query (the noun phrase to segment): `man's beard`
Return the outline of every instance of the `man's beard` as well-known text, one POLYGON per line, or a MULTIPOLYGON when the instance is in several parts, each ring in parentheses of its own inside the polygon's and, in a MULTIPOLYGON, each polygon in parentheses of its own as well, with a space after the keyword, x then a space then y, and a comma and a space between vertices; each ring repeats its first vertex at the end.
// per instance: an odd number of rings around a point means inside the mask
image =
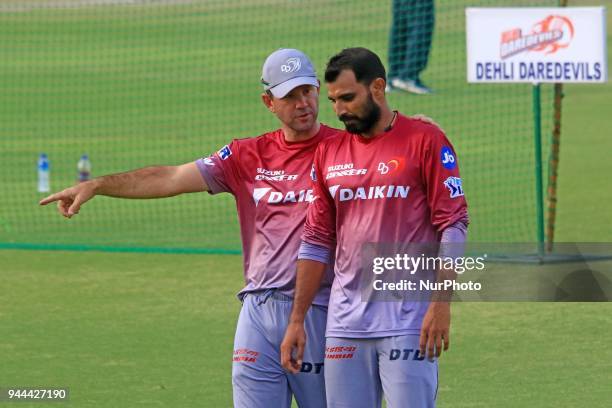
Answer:
POLYGON ((343 122, 347 131, 351 133, 358 134, 368 133, 376 124, 379 120, 381 115, 380 108, 373 100, 371 93, 369 93, 368 98, 364 107, 364 113, 361 117, 350 114, 344 114, 339 116, 339 120, 343 122))

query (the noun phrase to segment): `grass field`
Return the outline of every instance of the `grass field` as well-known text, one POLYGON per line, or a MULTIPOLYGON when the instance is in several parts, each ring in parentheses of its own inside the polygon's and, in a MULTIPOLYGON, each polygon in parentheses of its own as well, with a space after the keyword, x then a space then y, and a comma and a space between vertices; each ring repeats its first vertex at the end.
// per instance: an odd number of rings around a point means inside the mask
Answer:
MULTIPOLYGON (((207 1, 125 6, 80 7, 84 1, 28 1, 40 7, 13 7, 21 2, 0 0, 0 211, 0 244, 88 245, 239 249, 239 241, 232 198, 194 195, 153 202, 96 198, 74 220, 64 220, 51 208, 39 209, 35 183, 35 161, 41 150, 51 154, 53 189, 73 183, 77 159, 84 152, 91 154, 95 175, 156 163, 182 163, 213 151, 231 138, 254 135, 276 125, 258 100, 260 63, 274 47, 293 46, 308 51, 321 73, 328 56, 345 46, 365 45, 385 56, 390 2, 350 1, 207 1)), ((227 255, 176 255, 2 250, 0 256, 0 386, 69 386, 72 407, 231 407, 230 355, 239 302, 234 297, 242 282, 240 257, 227 255)), ((454 305, 452 351, 441 360, 439 407, 611 407, 612 352, 608 346, 612 316, 611 303, 461 303, 454 305)), ((534 229, 530 86, 475 86, 466 84, 462 11, 467 1, 438 0, 435 42, 425 80, 439 92, 433 98, 394 94, 390 96, 391 105, 407 113, 426 112, 444 125, 459 152, 472 217, 471 238, 483 241, 532 241, 534 229)), ((609 187, 612 85, 569 85, 565 89, 559 187, 558 240, 612 242, 612 193, 609 187)), ((323 121, 337 125, 326 100, 320 101, 323 121)), ((569 1, 574 5, 612 5, 612 1, 569 1)), ((527 1, 483 1, 478 4, 534 4, 527 1)), ((547 92, 545 114, 547 130, 550 126, 550 96, 547 92)))
MULTIPOLYGON (((1 172, 0 242, 16 244, 89 245, 200 248, 235 250, 240 248, 231 196, 209 200, 203 195, 191 195, 156 202, 97 200, 84 208, 84 216, 65 224, 51 209, 37 208, 35 161, 42 150, 51 156, 53 190, 74 183, 78 158, 86 151, 91 157, 94 176, 148 165, 182 163, 206 155, 227 143, 231 138, 256 135, 277 125, 260 102, 260 65, 270 50, 283 46, 303 47, 311 56, 321 73, 329 56, 346 46, 363 45, 378 51, 385 62, 390 11, 388 2, 350 1, 329 2, 321 0, 306 2, 271 0, 252 1, 134 2, 130 5, 83 6, 83 0, 54 1, 43 7, 44 2, 28 2, 40 7, 15 7, 19 2, 0 0, 0 70, 1 172), (296 21, 310 21, 296 29, 296 21)), ((437 24, 431 58, 424 79, 438 91, 434 98, 424 98, 392 93, 390 105, 408 114, 425 113, 437 119, 457 148, 471 208, 471 238, 480 241, 532 241, 535 237, 535 213, 531 97, 530 85, 468 85, 465 80, 464 6, 476 3, 445 0, 437 3, 437 24)), ((610 85, 568 86, 564 109, 558 233, 560 240, 604 240, 612 211, 605 211, 607 190, 592 187, 605 184, 606 153, 611 143, 602 131, 609 120, 597 110, 612 94, 610 85), (578 208, 597 208, 603 222, 593 223, 578 208), (592 184, 583 182, 583 166, 594 176, 592 184)), ((551 117, 551 86, 544 86, 544 152, 548 145, 551 117)), ((328 124, 339 125, 325 98, 321 101, 321 119, 328 124)), ((551 1, 500 2, 491 0, 477 3, 482 5, 521 4, 555 4, 551 1)))
MULTIPOLYGON (((3 289, 0 293, 0 353, 2 361, 0 386, 70 386, 72 407, 231 407, 230 369, 233 331, 240 303, 232 296, 241 287, 240 260, 239 256, 126 254, 8 251, 0 251, 3 289)), ((441 359, 439 407, 609 407, 612 402, 610 391, 612 360, 609 338, 612 321, 612 303, 459 303, 454 305, 451 351, 441 359)))

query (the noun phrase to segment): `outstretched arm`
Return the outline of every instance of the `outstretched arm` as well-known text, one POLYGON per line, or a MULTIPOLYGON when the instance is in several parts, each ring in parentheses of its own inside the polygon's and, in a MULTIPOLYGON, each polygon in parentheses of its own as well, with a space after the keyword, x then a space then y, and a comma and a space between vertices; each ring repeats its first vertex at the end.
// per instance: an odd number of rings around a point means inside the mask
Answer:
POLYGON ((143 168, 123 173, 119 173, 100 177, 71 187, 42 199, 39 205, 46 205, 53 202, 58 202, 58 211, 64 216, 69 218, 78 213, 81 206, 96 195, 102 195, 114 197, 140 199, 169 197, 185 193, 203 191, 208 191, 209 189, 196 164, 193 162, 177 166, 157 166, 143 168))

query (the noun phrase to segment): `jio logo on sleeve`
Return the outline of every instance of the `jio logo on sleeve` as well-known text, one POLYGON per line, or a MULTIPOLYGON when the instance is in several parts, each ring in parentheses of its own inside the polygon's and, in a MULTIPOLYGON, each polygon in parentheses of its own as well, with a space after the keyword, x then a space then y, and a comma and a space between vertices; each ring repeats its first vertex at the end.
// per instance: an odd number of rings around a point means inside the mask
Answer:
POLYGON ((444 146, 441 150, 441 160, 443 167, 449 170, 455 169, 456 165, 456 160, 453 152, 448 146, 444 146))

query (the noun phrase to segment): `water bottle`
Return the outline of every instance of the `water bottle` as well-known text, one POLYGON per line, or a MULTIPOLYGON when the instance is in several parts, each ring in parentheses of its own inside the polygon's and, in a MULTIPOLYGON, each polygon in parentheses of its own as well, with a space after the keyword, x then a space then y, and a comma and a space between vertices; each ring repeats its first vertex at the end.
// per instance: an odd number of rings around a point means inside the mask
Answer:
POLYGON ((90 162, 87 154, 83 154, 80 159, 77 165, 78 173, 78 182, 82 182, 86 181, 90 179, 91 171, 91 164, 90 162))
POLYGON ((42 193, 46 193, 50 191, 50 165, 48 157, 46 153, 41 153, 39 157, 37 166, 38 170, 38 192, 42 193))

